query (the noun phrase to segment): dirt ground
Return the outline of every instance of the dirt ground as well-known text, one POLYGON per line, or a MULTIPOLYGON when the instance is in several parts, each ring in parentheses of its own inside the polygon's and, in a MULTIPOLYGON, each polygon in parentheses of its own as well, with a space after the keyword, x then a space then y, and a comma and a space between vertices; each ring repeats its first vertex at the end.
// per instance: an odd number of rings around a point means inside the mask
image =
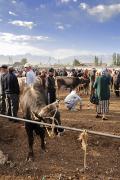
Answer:
MULTIPOLYGON (((27 138, 23 123, 12 123, 6 119, 0 118, 0 149, 6 154, 8 154, 9 160, 13 162, 10 166, 10 164, 0 165, 0 180, 21 180, 25 179, 34 180, 92 180, 120 180, 120 139, 118 140, 89 134, 87 154, 87 170, 83 173, 83 157, 84 153, 81 148, 81 144, 78 140, 79 132, 65 131, 63 136, 51 139, 46 135, 46 145, 48 152, 42 152, 40 146, 40 142, 39 137, 35 136, 35 141, 34 148, 35 158, 34 162, 27 162, 26 160, 28 149, 27 138)), ((61 114, 62 124, 66 126, 97 131, 106 132, 112 134, 120 135, 120 98, 116 98, 115 95, 112 95, 110 105, 110 112, 108 116, 108 120, 104 121, 95 118, 95 106, 88 106, 88 102, 89 98, 84 95, 82 96, 83 100, 83 107, 82 111, 74 112, 70 112, 64 107, 63 100, 67 92, 62 91, 61 94, 60 110, 61 114)))

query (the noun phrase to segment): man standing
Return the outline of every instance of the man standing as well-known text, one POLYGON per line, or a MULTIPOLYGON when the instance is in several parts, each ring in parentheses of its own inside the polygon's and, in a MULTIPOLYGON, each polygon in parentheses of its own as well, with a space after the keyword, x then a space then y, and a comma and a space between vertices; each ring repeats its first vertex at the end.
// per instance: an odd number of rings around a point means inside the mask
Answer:
POLYGON ((97 69, 93 68, 90 74, 90 94, 91 96, 94 92, 94 88, 93 87, 96 77, 96 70, 97 69))
POLYGON ((50 68, 48 74, 47 78, 46 79, 46 84, 47 92, 48 104, 50 104, 56 101, 56 91, 55 84, 54 73, 54 69, 52 68, 50 68))
POLYGON ((3 83, 4 79, 5 74, 6 76, 7 70, 7 65, 2 65, 0 68, 0 113, 2 114, 6 114, 6 107, 5 98, 4 85, 3 83))
MULTIPOLYGON (((5 75, 4 80, 4 89, 6 97, 6 107, 7 115, 10 116, 17 117, 18 110, 19 106, 19 95, 20 91, 18 81, 16 75, 14 74, 14 70, 12 66, 11 65, 8 69, 8 73, 5 75)), ((14 122, 16 122, 15 120, 14 122)))
POLYGON ((35 78, 36 78, 35 74, 32 69, 32 66, 28 63, 27 62, 24 66, 26 71, 26 83, 27 85, 31 85, 35 82, 35 78))

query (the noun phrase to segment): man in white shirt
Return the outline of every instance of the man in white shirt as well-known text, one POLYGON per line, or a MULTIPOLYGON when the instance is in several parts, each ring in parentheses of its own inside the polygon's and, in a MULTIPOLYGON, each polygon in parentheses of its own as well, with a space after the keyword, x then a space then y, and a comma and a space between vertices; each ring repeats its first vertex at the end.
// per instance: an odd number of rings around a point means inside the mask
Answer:
POLYGON ((77 94, 75 89, 71 91, 69 95, 65 98, 64 102, 67 108, 72 111, 76 111, 76 109, 75 109, 77 104, 80 103, 80 111, 82 108, 82 101, 81 97, 77 94))
POLYGON ((32 66, 28 63, 27 62, 24 66, 26 71, 26 84, 28 85, 32 85, 35 81, 36 77, 34 71, 33 73, 32 66))

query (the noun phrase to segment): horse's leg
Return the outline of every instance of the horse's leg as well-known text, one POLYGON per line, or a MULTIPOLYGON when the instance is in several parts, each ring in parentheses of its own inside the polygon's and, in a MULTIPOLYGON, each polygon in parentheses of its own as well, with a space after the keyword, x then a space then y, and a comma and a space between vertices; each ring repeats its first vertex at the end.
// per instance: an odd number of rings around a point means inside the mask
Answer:
MULTIPOLYGON (((56 121, 55 122, 56 125, 61 125, 61 120, 60 113, 61 112, 57 111, 55 117, 56 121)), ((56 135, 59 133, 65 132, 64 131, 64 129, 62 128, 55 128, 54 131, 56 135)))
POLYGON ((25 123, 25 127, 28 138, 29 152, 28 153, 27 160, 33 160, 34 156, 33 149, 33 141, 34 143, 33 131, 32 124, 30 123, 25 123))
POLYGON ((36 134, 40 136, 41 142, 41 146, 42 150, 46 151, 44 150, 46 150, 45 145, 45 128, 38 126, 40 125, 35 125, 35 130, 36 134))
POLYGON ((40 134, 41 142, 41 146, 42 150, 46 151, 45 142, 45 128, 41 128, 40 126, 40 134))

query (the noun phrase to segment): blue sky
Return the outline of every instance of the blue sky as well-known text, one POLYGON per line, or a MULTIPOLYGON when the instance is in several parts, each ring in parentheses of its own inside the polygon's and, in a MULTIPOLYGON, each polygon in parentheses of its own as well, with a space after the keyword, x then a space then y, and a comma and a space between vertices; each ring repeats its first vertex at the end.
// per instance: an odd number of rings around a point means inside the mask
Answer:
POLYGON ((30 53, 36 55, 42 55, 53 56, 57 58, 61 58, 74 55, 93 54, 111 54, 114 52, 119 52, 120 42, 120 0, 58 0, 0 0, 0 54, 7 55, 12 55, 30 53))

